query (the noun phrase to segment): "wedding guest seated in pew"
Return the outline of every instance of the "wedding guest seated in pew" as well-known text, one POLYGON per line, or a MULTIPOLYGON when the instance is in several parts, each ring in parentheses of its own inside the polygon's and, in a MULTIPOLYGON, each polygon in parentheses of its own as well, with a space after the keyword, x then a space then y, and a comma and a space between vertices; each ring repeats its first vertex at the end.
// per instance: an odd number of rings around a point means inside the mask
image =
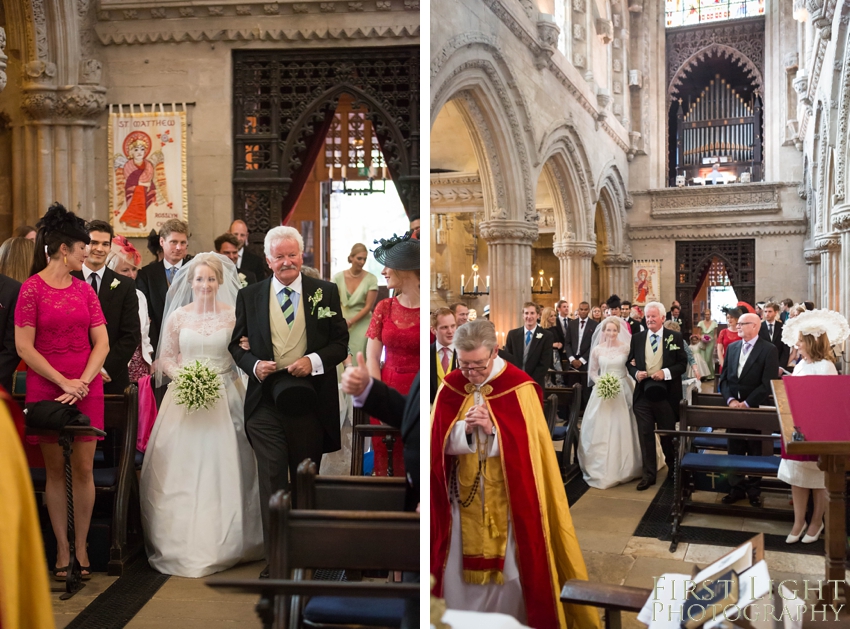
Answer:
MULTIPOLYGON (((817 375, 837 375, 831 345, 842 344, 850 333, 847 321, 840 313, 827 310, 814 310, 805 312, 789 320, 782 331, 782 341, 788 346, 797 350, 801 359, 794 369, 793 376, 817 375)), ((823 518, 827 502, 824 474, 818 467, 818 455, 787 455, 782 441, 782 459, 778 473, 778 478, 791 485, 795 522, 785 542, 792 544, 802 540, 802 543, 813 543, 819 538, 824 528, 823 518), (810 490, 813 497, 814 509, 808 527, 805 519, 810 490)))
POLYGON ((560 585, 572 578, 587 580, 587 569, 577 541, 548 427, 542 413, 542 391, 527 374, 498 357, 495 327, 488 321, 474 320, 459 328, 454 339, 460 367, 448 375, 438 393, 433 413, 431 440, 431 574, 435 577, 434 596, 444 597, 450 609, 505 613, 530 626, 592 629, 600 626, 597 612, 589 607, 559 603, 560 585))
MULTIPOLYGON (((756 408, 765 404, 767 399, 771 394, 770 380, 778 378, 778 353, 775 345, 758 337, 761 320, 756 314, 748 313, 740 316, 735 327, 742 339, 729 344, 719 382, 720 390, 728 406, 732 408, 756 408)), ((729 474, 728 481, 731 488, 729 494, 722 499, 723 504, 731 504, 747 497, 752 506, 760 506, 760 478, 729 474)), ((757 440, 729 439, 728 454, 757 456, 761 455, 761 445, 757 440)), ((740 434, 756 434, 752 431, 740 429, 740 434)))

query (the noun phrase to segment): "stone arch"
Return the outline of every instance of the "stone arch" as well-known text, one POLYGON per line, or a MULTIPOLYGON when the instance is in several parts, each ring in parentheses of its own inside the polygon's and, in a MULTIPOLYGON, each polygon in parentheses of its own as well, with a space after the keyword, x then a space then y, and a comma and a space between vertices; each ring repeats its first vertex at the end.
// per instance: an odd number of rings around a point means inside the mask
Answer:
POLYGON ((676 70, 668 86, 667 95, 668 103, 673 100, 686 75, 697 65, 708 57, 719 56, 729 58, 743 68, 753 84, 755 92, 763 97, 764 88, 762 74, 757 65, 747 56, 733 47, 717 43, 713 43, 696 52, 683 62, 676 70))
POLYGON ((597 188, 599 202, 603 210, 609 240, 607 244, 612 254, 629 257, 631 253, 630 247, 626 233, 627 224, 626 209, 631 207, 631 200, 620 172, 617 166, 613 164, 604 169, 597 188))
MULTIPOLYGON (((834 141, 836 146, 835 181, 835 200, 840 202, 845 200, 846 188, 846 166, 848 158, 848 136, 850 132, 848 125, 848 117, 850 117, 850 63, 844 62, 842 66, 840 80, 833 83, 833 101, 839 103, 836 121, 836 136, 834 141)), ((838 32, 832 36, 836 44, 835 59, 845 59, 850 52, 850 18, 850 2, 843 2, 841 6, 841 17, 838 21, 839 27, 838 32)))
POLYGON ((537 222, 534 193, 534 182, 530 170, 533 129, 525 100, 509 68, 497 39, 483 33, 469 32, 453 38, 433 57, 431 65, 431 125, 448 100, 455 101, 465 117, 481 171, 481 180, 489 219, 505 219, 537 222))

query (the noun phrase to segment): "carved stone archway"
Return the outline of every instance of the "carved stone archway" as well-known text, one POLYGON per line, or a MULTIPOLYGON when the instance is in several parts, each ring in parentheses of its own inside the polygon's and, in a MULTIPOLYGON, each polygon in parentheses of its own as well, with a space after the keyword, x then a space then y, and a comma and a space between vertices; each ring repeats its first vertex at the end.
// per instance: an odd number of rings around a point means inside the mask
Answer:
POLYGON ((717 43, 713 43, 694 53, 679 66, 672 77, 668 86, 668 102, 674 98, 685 77, 689 73, 698 65, 710 57, 722 57, 730 59, 742 67, 752 83, 755 92, 763 97, 764 89, 762 73, 758 66, 746 55, 732 46, 717 43))

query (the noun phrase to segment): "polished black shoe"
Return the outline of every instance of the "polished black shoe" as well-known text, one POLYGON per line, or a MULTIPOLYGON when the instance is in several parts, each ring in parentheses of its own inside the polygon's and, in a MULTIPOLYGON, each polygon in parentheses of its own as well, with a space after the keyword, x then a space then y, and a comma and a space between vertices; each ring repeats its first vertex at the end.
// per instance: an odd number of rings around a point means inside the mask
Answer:
POLYGON ((760 497, 760 495, 757 495, 753 496, 748 496, 749 503, 754 507, 761 507, 762 505, 760 497))
POLYGON ((261 572, 259 576, 260 579, 269 579, 270 577, 269 570, 269 566, 267 565, 261 572))
POLYGON ((732 491, 720 500, 724 504, 732 504, 741 500, 745 498, 746 494, 740 491, 732 491))
POLYGON ((636 488, 639 491, 645 491, 650 487, 656 484, 655 480, 651 481, 644 479, 642 479, 638 484, 636 488))

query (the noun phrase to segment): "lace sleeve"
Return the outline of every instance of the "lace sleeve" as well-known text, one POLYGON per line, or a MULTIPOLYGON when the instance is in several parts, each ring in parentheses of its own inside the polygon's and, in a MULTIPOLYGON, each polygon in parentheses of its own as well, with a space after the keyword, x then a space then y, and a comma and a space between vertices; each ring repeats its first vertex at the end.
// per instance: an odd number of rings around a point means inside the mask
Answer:
POLYGON ((591 384, 601 375, 599 372, 599 357, 600 349, 598 345, 591 351, 588 369, 588 379, 591 384))
POLYGON ((91 286, 84 282, 80 281, 82 291, 83 291, 88 307, 90 319, 90 328, 94 328, 100 326, 105 325, 106 321, 97 295, 91 287, 91 286))
POLYGON ((175 377, 180 367, 180 358, 179 335, 183 318, 183 310, 176 310, 168 319, 165 324, 165 328, 160 341, 160 346, 157 358, 159 369, 168 377, 172 379, 175 377))
POLYGON ((28 280, 23 285, 20 291, 15 310, 14 317, 14 324, 19 327, 36 327, 38 314, 38 309, 39 295, 35 282, 28 280))
POLYGON ((374 311, 366 336, 371 339, 383 340, 382 339, 383 318, 389 315, 389 303, 392 299, 384 299, 378 303, 374 311))

